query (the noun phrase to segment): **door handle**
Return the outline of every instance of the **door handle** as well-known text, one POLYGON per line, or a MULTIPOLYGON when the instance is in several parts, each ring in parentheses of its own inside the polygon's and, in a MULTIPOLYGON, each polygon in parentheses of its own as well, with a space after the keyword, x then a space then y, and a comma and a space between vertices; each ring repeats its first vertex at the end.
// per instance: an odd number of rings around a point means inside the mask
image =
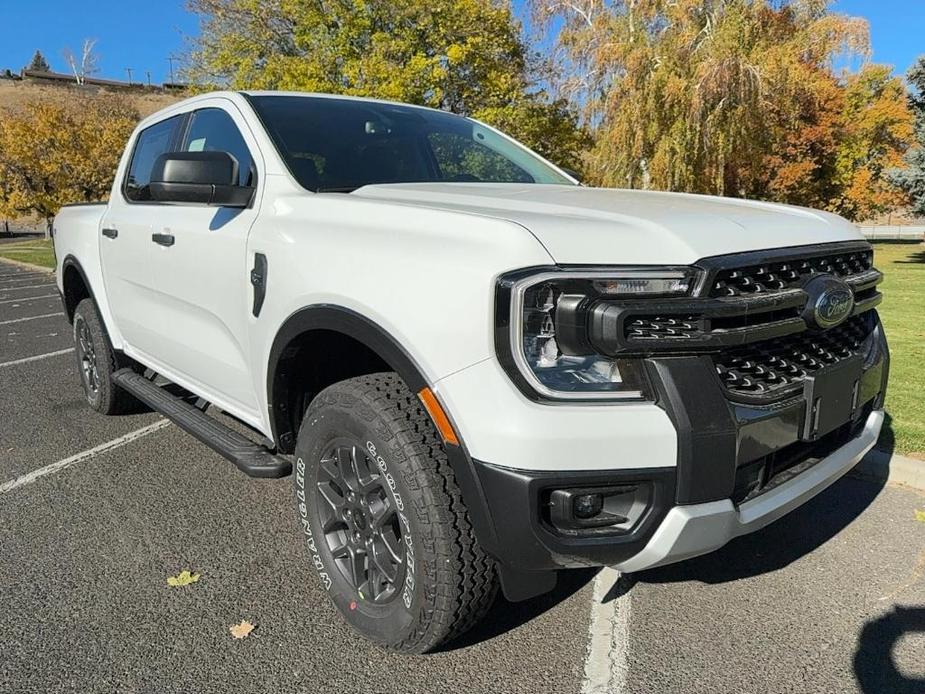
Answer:
POLYGON ((153 233, 152 236, 152 241, 160 245, 168 247, 172 246, 175 242, 175 238, 173 234, 157 233, 153 233))
POLYGON ((106 237, 111 239, 115 239, 118 235, 118 230, 113 228, 102 228, 102 235, 106 237))

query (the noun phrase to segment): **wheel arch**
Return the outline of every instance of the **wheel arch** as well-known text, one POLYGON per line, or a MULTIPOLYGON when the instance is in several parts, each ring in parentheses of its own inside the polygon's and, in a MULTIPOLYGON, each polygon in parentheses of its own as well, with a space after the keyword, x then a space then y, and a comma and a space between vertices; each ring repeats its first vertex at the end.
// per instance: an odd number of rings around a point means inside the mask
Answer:
MULTIPOLYGON (((273 342, 268 363, 267 378, 268 413, 274 441, 282 453, 294 452, 299 423, 307 403, 298 403, 292 392, 293 385, 298 389, 298 379, 291 381, 290 376, 300 359, 311 358, 303 349, 313 335, 337 335, 352 341, 375 356, 380 362, 368 364, 371 372, 385 368, 396 372, 416 395, 431 384, 413 358, 387 330, 353 310, 337 305, 323 304, 303 308, 291 315, 280 328, 273 342)), ((457 428, 453 426, 460 445, 444 444, 444 449, 469 512, 473 528, 480 543, 487 552, 498 558, 500 548, 485 494, 471 458, 457 428)), ((519 574, 502 565, 500 572, 503 587, 509 598, 523 599, 550 589, 554 583, 531 576, 525 581, 519 574)), ((357 371, 346 376, 363 375, 357 371)), ((446 412, 451 422, 453 414, 446 412)))
POLYGON ((86 298, 91 298, 96 304, 96 298, 93 292, 92 286, 81 264, 74 256, 69 254, 64 259, 62 263, 62 299, 67 319, 71 323, 73 323, 74 313, 79 302, 86 298))
MULTIPOLYGON (((277 331, 269 356, 267 374, 267 393, 268 413, 274 440, 282 451, 289 452, 293 450, 301 413, 293 411, 293 388, 299 384, 290 378, 300 359, 318 355, 305 352, 306 348, 322 347, 336 343, 362 348, 371 359, 369 366, 385 367, 396 372, 415 393, 428 386, 428 381, 414 360, 395 338, 379 325, 353 310, 333 304, 320 304, 303 308, 292 314, 277 331)), ((363 367, 347 376, 362 375, 363 367)))

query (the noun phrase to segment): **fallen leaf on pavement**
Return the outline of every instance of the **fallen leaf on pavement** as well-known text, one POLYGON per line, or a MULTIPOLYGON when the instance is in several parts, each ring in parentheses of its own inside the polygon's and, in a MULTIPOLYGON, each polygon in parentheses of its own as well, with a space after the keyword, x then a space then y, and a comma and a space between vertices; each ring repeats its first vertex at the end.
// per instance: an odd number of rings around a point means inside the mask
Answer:
POLYGON ((171 576, 167 578, 168 585, 172 587, 179 587, 189 585, 198 581, 200 577, 200 573, 192 573, 188 570, 183 570, 176 576, 171 576))
POLYGON ((229 629, 230 632, 235 639, 242 639, 249 635, 256 626, 247 620, 243 620, 238 624, 232 625, 229 629))
POLYGON ((918 508, 915 512, 915 519, 921 522, 925 522, 925 510, 918 510, 918 508))

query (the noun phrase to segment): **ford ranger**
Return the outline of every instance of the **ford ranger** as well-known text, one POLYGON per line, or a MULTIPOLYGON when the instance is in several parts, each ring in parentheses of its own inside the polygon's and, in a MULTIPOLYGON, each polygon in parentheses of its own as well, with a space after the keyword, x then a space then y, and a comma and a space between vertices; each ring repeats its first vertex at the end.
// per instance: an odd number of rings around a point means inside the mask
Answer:
POLYGON ((382 101, 297 93, 220 93, 195 96, 141 121, 125 148, 108 203, 65 207, 54 222, 58 286, 73 329, 80 377, 89 407, 109 415, 152 407, 254 477, 293 476, 295 515, 311 570, 347 622, 372 641, 403 652, 425 652, 461 634, 483 616, 500 587, 509 600, 524 600, 553 588, 560 569, 609 565, 631 573, 707 553, 788 513, 840 478, 875 444, 881 427, 889 356, 876 308, 881 299, 872 250, 850 223, 832 214, 777 204, 685 194, 591 188, 490 126, 444 112, 382 101))

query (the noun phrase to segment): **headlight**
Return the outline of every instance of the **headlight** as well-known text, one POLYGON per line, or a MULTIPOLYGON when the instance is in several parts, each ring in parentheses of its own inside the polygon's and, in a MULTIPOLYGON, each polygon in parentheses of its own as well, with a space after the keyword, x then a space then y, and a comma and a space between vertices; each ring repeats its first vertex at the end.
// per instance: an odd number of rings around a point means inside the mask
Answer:
POLYGON ((523 390, 524 384, 541 397, 559 400, 622 400, 643 399, 648 396, 645 376, 640 360, 610 358, 596 352, 588 340, 587 310, 597 302, 687 295, 695 279, 692 269, 610 269, 579 271, 538 272, 533 274, 517 273, 500 278, 498 290, 498 351, 500 357, 523 390))

